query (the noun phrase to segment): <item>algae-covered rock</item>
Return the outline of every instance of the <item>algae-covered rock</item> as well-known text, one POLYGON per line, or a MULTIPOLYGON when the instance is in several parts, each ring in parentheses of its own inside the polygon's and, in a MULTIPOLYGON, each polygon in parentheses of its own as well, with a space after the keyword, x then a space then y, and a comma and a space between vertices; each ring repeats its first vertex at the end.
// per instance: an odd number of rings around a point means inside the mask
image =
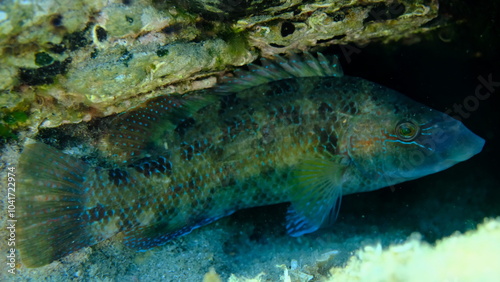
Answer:
POLYGON ((249 1, 204 0, 194 1, 154 1, 150 0, 122 1, 95 0, 91 1, 19 1, 11 0, 0 3, 0 100, 3 109, 28 105, 30 117, 26 124, 32 128, 57 126, 121 112, 149 98, 175 92, 180 93, 198 88, 211 86, 216 80, 210 79, 201 84, 196 81, 233 67, 248 64, 260 54, 267 57, 279 53, 304 51, 315 46, 326 46, 334 44, 365 43, 374 40, 394 40, 433 28, 423 25, 437 16, 437 1, 339 1, 327 0, 310 2, 297 0, 249 1))
POLYGON ((265 56, 286 52, 304 51, 314 46, 323 46, 352 43, 363 44, 375 39, 380 39, 384 41, 397 40, 414 33, 425 31, 430 28, 422 26, 437 16, 438 5, 436 1, 425 2, 419 1, 387 1, 371 0, 369 1, 326 1, 295 5, 282 10, 279 16, 258 16, 242 19, 237 22, 236 27, 242 29, 249 30, 249 39, 252 45, 258 47, 265 56))

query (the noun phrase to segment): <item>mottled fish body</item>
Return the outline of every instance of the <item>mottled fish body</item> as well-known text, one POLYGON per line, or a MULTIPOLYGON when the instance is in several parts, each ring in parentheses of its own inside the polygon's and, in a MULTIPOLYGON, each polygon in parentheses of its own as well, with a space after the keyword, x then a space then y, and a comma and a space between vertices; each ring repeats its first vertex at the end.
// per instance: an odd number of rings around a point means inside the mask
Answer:
POLYGON ((287 230, 293 237, 312 232, 336 218, 341 195, 373 190, 441 171, 480 152, 485 141, 472 133, 459 122, 442 113, 415 102, 394 91, 363 79, 344 76, 336 59, 331 63, 320 54, 318 60, 308 53, 301 58, 295 56, 288 61, 278 56, 274 62, 263 60, 261 66, 254 65, 217 89, 198 91, 182 96, 166 96, 153 99, 128 112, 115 117, 100 147, 116 165, 111 169, 93 167, 80 160, 41 143, 27 144, 20 159, 19 186, 19 246, 24 264, 31 267, 42 266, 84 247, 93 245, 121 232, 126 245, 141 250, 160 245, 240 209, 291 201, 287 217, 287 230))

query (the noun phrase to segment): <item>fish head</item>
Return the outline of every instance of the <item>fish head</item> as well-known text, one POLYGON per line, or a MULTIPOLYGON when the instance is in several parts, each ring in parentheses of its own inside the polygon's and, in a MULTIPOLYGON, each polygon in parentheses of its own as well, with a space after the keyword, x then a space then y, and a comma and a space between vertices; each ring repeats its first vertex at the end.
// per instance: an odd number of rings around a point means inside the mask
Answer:
POLYGON ((361 174, 372 182, 372 189, 376 189, 429 175, 444 170, 477 154, 482 150, 485 141, 465 127, 463 123, 443 113, 416 102, 394 91, 388 91, 374 99, 367 99, 365 103, 366 112, 354 117, 346 135, 347 151, 351 162, 361 174))

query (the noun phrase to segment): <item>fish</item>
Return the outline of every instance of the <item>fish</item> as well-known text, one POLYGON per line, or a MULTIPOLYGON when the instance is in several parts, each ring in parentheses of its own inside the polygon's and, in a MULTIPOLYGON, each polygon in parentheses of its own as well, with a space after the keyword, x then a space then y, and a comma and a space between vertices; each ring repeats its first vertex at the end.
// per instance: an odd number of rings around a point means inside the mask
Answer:
POLYGON ((321 53, 266 58, 237 71, 214 88, 194 91, 183 95, 168 95, 154 98, 111 119, 96 148, 111 165, 105 166, 92 164, 38 141, 27 141, 19 160, 18 237, 22 263, 28 267, 39 267, 118 235, 126 246, 141 251, 162 245, 197 228, 207 225, 240 209, 289 202, 285 227, 290 236, 302 236, 331 224, 338 215, 342 195, 371 191, 415 179, 444 170, 477 154, 482 150, 485 141, 452 117, 417 102, 393 90, 361 78, 344 75, 337 57, 329 58, 321 53))

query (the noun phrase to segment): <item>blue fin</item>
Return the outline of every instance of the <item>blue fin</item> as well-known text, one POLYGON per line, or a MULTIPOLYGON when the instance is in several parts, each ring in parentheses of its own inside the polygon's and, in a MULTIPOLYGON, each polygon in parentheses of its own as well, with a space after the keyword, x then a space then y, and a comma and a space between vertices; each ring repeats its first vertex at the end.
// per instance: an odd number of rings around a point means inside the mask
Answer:
POLYGON ((84 219, 85 197, 88 188, 84 184, 89 167, 81 161, 42 143, 33 143, 26 146, 20 158, 17 176, 18 181, 18 198, 17 202, 18 208, 17 220, 18 224, 18 245, 20 250, 22 261, 27 267, 39 267, 65 256, 77 250, 97 243, 99 239, 94 237, 89 231, 89 222, 84 219))
POLYGON ((249 65, 249 71, 244 71, 239 69, 235 71, 235 77, 227 78, 222 82, 224 83, 216 88, 220 92, 236 92, 247 89, 252 87, 271 82, 290 78, 323 76, 334 77, 343 77, 343 72, 337 57, 335 55, 330 62, 323 54, 319 53, 317 58, 307 52, 302 55, 293 54, 289 60, 281 56, 274 56, 273 60, 269 60, 264 58, 260 59, 261 66, 254 64, 249 65))
POLYGON ((207 218, 203 218, 192 222, 194 223, 180 226, 167 221, 162 221, 155 224, 144 226, 139 226, 126 231, 124 231, 124 244, 130 247, 140 251, 163 245, 172 240, 178 237, 188 234, 195 229, 211 223, 221 218, 230 215, 234 211, 230 211, 221 216, 207 218))
POLYGON ((346 167, 340 158, 334 161, 319 159, 307 160, 303 162, 295 169, 294 174, 293 183, 291 187, 291 205, 288 211, 286 228, 288 233, 292 236, 299 236, 316 231, 324 224, 332 223, 336 219, 340 205, 342 194, 343 175, 346 167))
POLYGON ((174 129, 178 123, 184 120, 203 107, 213 102, 216 97, 213 95, 170 95, 154 98, 130 110, 115 117, 108 126, 109 130, 105 133, 104 143, 106 147, 101 150, 109 152, 110 156, 120 163, 129 163, 129 159, 136 160, 145 157, 148 151, 154 151, 159 146, 158 142, 164 140, 163 136, 174 129))

